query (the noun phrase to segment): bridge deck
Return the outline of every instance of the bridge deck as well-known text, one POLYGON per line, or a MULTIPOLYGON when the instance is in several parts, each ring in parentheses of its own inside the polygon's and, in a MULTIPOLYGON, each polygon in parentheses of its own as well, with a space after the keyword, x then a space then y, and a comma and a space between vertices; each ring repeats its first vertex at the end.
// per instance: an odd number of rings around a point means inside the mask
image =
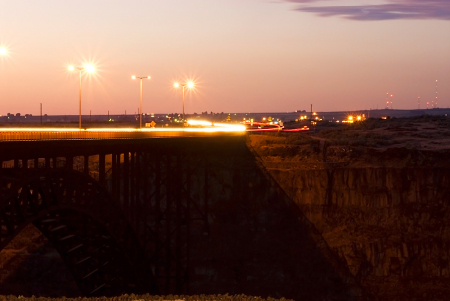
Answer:
POLYGON ((120 128, 86 129, 64 128, 22 128, 0 129, 0 141, 29 140, 62 140, 95 139, 131 139, 154 138, 177 137, 200 137, 220 135, 243 135, 246 129, 230 125, 218 125, 220 126, 204 127, 168 128, 146 128, 142 129, 120 128))

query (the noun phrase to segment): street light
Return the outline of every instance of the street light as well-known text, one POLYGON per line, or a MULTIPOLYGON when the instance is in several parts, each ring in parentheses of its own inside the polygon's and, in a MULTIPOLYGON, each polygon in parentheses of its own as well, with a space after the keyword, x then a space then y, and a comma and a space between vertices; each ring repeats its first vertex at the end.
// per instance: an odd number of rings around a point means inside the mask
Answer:
POLYGON ((0 47, 0 55, 6 55, 7 53, 7 49, 4 47, 0 47))
POLYGON ((143 86, 142 79, 151 79, 151 77, 150 76, 142 77, 136 77, 134 74, 132 77, 133 81, 134 80, 138 78, 139 80, 140 78, 140 105, 139 120, 140 120, 139 124, 139 128, 142 128, 142 123, 143 105, 143 86))
POLYGON ((81 74, 83 69, 84 70, 89 73, 93 73, 95 71, 95 67, 93 65, 89 64, 88 64, 83 67, 75 67, 71 65, 68 67, 69 71, 72 71, 76 69, 79 70, 79 128, 81 131, 81 98, 82 92, 81 94, 82 88, 82 79, 81 74))
MULTIPOLYGON (((185 112, 184 108, 185 98, 185 87, 192 89, 194 86, 194 82, 190 81, 186 83, 180 86, 182 86, 182 104, 183 120, 185 120, 185 112)), ((181 85, 177 82, 174 83, 174 88, 177 88, 181 85)))

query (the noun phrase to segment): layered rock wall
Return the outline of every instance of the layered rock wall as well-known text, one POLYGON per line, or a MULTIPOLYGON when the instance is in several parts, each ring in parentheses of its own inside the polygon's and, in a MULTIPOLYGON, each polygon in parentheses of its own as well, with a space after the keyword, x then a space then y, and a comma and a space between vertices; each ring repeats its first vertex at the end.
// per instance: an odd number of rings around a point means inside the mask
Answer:
POLYGON ((406 299, 412 296, 420 296, 427 299, 432 295, 437 298, 448 289, 450 271, 449 267, 450 257, 450 168, 385 168, 381 167, 363 168, 334 168, 312 169, 288 168, 277 168, 271 163, 268 171, 285 191, 291 196, 305 214, 321 233, 331 248, 376 300, 402 296, 406 299))

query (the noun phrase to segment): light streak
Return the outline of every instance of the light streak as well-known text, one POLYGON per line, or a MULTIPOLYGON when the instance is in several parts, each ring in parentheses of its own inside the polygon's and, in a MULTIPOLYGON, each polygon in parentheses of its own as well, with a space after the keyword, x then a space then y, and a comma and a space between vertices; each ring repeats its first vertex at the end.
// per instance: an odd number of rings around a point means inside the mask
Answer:
POLYGON ((213 125, 212 122, 199 120, 189 120, 186 122, 190 125, 199 126, 211 126, 213 125))
POLYGON ((188 124, 197 125, 201 125, 204 127, 195 127, 173 128, 168 127, 164 128, 143 128, 139 129, 133 128, 88 128, 84 129, 72 128, 0 128, 0 133, 7 133, 20 132, 24 133, 29 132, 52 132, 56 133, 75 132, 88 132, 92 133, 97 132, 110 132, 133 133, 137 133, 142 132, 146 133, 159 132, 174 132, 172 133, 181 132, 179 133, 185 132, 200 133, 205 132, 209 133, 220 132, 245 132, 245 126, 237 124, 212 123, 207 121, 192 121, 188 124))

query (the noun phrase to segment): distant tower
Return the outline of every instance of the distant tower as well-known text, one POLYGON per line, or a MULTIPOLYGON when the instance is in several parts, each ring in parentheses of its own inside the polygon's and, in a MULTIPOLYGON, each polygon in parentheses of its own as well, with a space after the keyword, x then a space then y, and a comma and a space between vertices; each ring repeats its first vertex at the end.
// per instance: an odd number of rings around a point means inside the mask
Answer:
POLYGON ((420 109, 420 96, 418 96, 418 109, 420 109))
POLYGON ((435 83, 436 83, 435 90, 435 106, 437 109, 438 105, 438 81, 436 78, 435 83))
POLYGON ((385 109, 389 109, 389 94, 387 91, 386 96, 386 102, 385 109))

